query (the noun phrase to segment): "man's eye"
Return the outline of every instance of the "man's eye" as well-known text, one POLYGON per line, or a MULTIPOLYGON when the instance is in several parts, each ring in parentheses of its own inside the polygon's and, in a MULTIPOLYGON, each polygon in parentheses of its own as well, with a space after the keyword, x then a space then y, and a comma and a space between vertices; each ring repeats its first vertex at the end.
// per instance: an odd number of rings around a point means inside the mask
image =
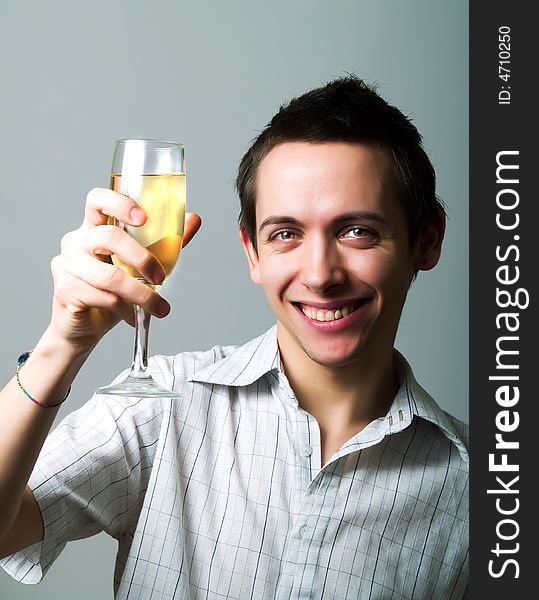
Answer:
POLYGON ((288 241, 294 238, 294 233, 288 230, 283 230, 276 232, 271 238, 271 240, 282 241, 288 241))
POLYGON ((357 226, 344 230, 340 237, 341 239, 352 243, 356 246, 362 247, 368 247, 375 244, 379 239, 378 233, 372 229, 360 226, 357 226))
POLYGON ((354 238, 359 239, 368 237, 373 238, 377 237, 377 234, 373 230, 363 227, 354 227, 344 232, 343 237, 354 238))

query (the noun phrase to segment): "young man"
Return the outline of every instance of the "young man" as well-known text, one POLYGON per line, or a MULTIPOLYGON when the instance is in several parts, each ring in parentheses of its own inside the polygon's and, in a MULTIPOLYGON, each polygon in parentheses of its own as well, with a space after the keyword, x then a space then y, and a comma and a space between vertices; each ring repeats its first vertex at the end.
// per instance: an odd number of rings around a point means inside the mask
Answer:
MULTIPOLYGON (((421 137, 410 121, 361 81, 349 76, 302 95, 281 109, 243 157, 236 180, 241 202, 240 235, 254 283, 261 284, 278 321, 275 327, 240 348, 226 347, 153 359, 153 371, 163 384, 182 391, 183 400, 96 397, 64 420, 47 439, 36 466, 35 459, 52 423, 54 410, 31 404, 13 380, 1 394, 0 549, 5 570, 22 581, 37 583, 68 541, 105 530, 119 541, 114 587, 117 598, 203 598, 460 599, 466 597, 468 546, 468 459, 466 426, 442 411, 416 381, 406 360, 393 347, 407 290, 418 271, 431 269, 438 261, 444 230, 444 212, 436 197, 434 171, 421 146, 421 137)), ((60 402, 82 363, 104 333, 120 319, 131 320, 130 303, 136 302, 158 317, 167 313, 166 302, 100 257, 117 252, 148 276, 160 267, 152 256, 119 230, 105 226, 107 214, 134 224, 144 221, 131 200, 107 190, 95 190, 89 195, 83 227, 63 238, 62 254, 53 261, 55 295, 52 322, 20 373, 22 385, 44 404, 60 402)), ((200 222, 193 216, 188 222, 189 239, 200 222)))

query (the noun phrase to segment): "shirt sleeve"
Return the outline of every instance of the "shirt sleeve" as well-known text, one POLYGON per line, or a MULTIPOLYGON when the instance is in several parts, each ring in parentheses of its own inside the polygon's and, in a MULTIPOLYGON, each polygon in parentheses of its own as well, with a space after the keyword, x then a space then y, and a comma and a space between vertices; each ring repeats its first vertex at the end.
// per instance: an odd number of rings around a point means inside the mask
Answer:
POLYGON ((44 524, 44 537, 42 541, 1 560, 0 564, 6 572, 20 582, 32 584, 39 582, 69 541, 88 537, 104 531, 117 539, 135 526, 147 486, 159 438, 162 419, 162 407, 159 399, 95 396, 79 410, 68 415, 48 436, 29 481, 29 485, 40 507, 44 524))

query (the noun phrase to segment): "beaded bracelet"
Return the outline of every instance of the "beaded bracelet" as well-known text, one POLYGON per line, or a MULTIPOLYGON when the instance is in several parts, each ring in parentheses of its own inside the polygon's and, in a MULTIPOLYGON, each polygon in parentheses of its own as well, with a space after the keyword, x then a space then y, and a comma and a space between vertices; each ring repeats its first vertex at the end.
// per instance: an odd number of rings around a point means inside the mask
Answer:
POLYGON ((43 403, 33 398, 29 393, 23 386, 20 380, 19 373, 21 367, 25 364, 29 357, 32 352, 32 350, 22 353, 17 360, 16 371, 16 379, 19 386, 22 391, 32 402, 41 407, 47 408, 51 408, 59 406, 67 399, 71 390, 71 385, 68 389, 63 399, 59 402, 52 404, 43 403))

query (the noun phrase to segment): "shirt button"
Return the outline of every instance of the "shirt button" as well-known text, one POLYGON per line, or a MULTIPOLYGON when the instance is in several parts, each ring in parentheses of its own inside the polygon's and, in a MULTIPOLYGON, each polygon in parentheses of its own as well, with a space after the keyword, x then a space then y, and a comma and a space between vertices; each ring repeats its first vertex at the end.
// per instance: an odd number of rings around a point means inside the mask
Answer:
POLYGON ((307 457, 311 455, 313 451, 313 450, 312 446, 306 443, 300 445, 300 454, 305 457, 307 457))
POLYGON ((305 525, 301 527, 300 532, 301 537, 304 537, 306 533, 307 529, 307 526, 305 525))

